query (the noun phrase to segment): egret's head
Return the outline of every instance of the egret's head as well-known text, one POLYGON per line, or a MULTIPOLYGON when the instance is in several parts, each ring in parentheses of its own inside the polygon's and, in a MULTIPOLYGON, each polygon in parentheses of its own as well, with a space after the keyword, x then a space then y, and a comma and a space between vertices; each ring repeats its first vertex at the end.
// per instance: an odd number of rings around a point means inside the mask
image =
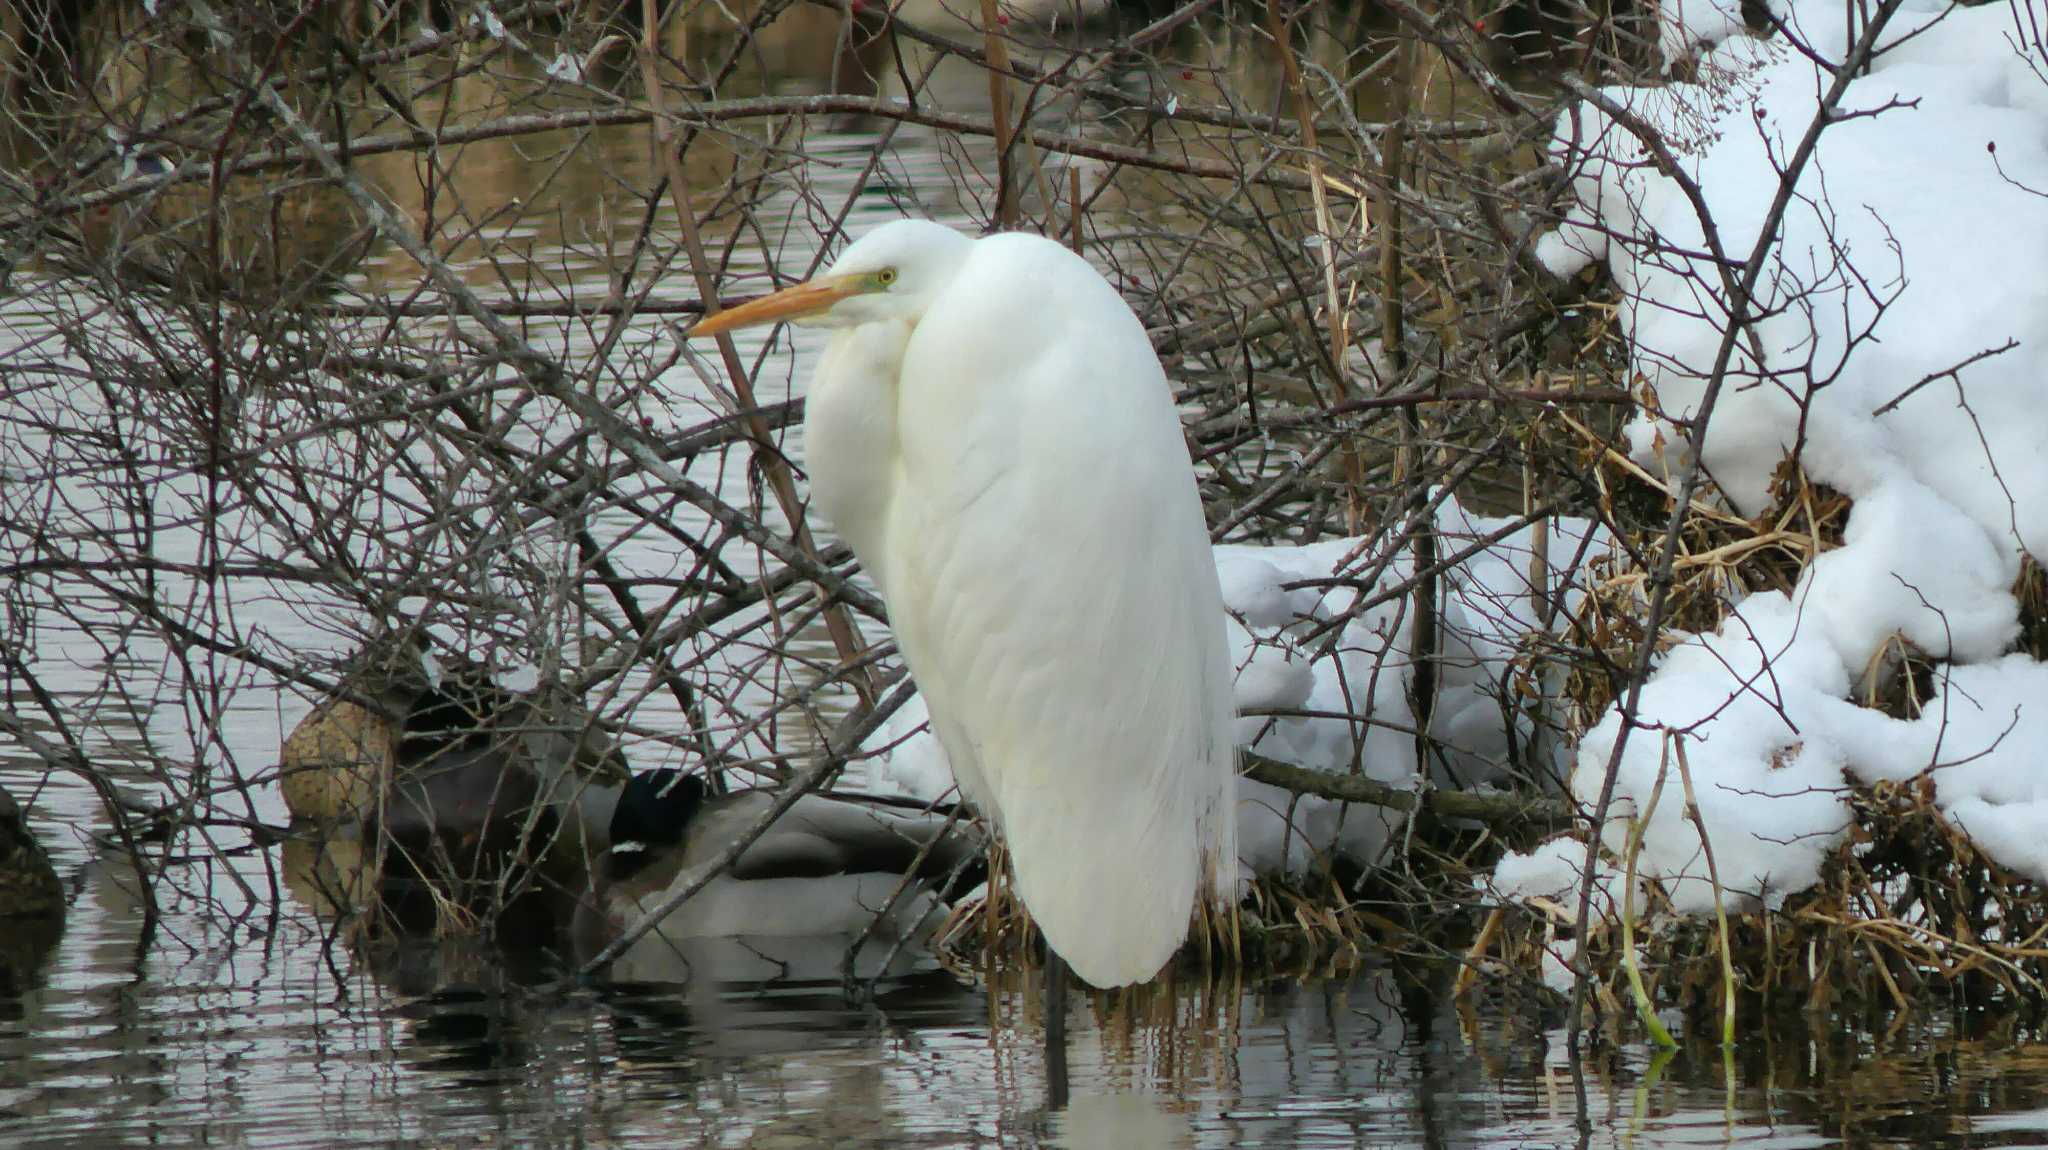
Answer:
POLYGON ((822 274, 806 282, 720 312, 699 322, 689 333, 694 338, 772 322, 789 322, 839 328, 886 320, 916 321, 953 279, 974 241, 953 229, 926 221, 905 219, 881 226, 856 241, 822 274))

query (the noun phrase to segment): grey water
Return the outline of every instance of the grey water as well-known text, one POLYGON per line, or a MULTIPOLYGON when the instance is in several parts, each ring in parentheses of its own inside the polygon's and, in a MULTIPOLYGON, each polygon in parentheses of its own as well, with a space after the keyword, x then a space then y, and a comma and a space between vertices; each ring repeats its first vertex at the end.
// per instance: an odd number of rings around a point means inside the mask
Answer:
POLYGON ((849 1000, 837 982, 550 987, 548 959, 447 943, 381 950, 337 937, 289 844, 168 868, 157 889, 164 916, 146 945, 133 875, 90 839, 96 799, 80 785, 56 781, 37 797, 38 819, 77 898, 57 938, 7 937, 0 959, 0 1145, 28 1147, 683 1146, 730 1147, 1751 1147, 2048 1145, 2048 1048, 1994 1019, 1920 1019, 1889 1032, 1854 1029, 1822 1016, 1745 1020, 1741 1045, 1725 1064, 1712 1041, 1691 1041, 1665 1066, 1639 1046, 1589 1059, 1575 1082, 1556 1011, 1540 1003, 1452 1002, 1437 974, 1370 966, 1345 973, 1220 982, 1193 975, 1143 991, 1077 996, 1069 1011, 1069 1103, 1049 1110, 1039 1001, 1023 973, 930 971, 881 985, 870 1000, 849 1000), (260 889, 275 877, 282 897, 236 904, 236 878, 260 889))

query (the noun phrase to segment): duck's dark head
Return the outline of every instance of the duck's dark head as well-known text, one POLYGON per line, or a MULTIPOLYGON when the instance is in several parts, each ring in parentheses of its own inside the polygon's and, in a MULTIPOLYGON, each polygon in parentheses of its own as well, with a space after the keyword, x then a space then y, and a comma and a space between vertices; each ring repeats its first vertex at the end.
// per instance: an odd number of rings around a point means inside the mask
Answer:
POLYGON ((398 750, 401 765, 420 764, 450 750, 481 750, 508 742, 516 732, 503 729, 514 694, 493 681, 482 668, 468 664, 443 672, 437 684, 422 679, 414 685, 415 692, 403 720, 398 750))
POLYGON ((659 851, 681 843, 687 826, 708 794, 704 779, 670 767, 634 774, 624 788, 609 825, 611 848, 606 864, 607 878, 619 880, 645 867, 659 851))

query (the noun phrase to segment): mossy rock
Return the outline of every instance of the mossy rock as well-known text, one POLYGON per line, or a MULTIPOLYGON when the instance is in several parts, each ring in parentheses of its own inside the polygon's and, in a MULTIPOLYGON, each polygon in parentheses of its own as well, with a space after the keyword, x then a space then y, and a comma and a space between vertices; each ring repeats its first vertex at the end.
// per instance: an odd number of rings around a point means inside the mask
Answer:
POLYGON ((280 758, 280 787, 287 808, 296 819, 329 822, 360 819, 374 810, 383 783, 389 777, 398 732, 396 723, 351 700, 335 698, 322 701, 296 726, 284 742, 280 758))

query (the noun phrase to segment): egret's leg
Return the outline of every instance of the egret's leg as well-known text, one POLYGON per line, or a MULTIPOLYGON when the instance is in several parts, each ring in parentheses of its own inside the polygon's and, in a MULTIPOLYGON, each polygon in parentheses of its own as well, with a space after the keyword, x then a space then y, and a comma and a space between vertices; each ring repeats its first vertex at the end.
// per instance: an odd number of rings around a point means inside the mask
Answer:
POLYGON ((1048 1110, 1059 1110, 1067 1106, 1069 1093, 1066 1042, 1066 991, 1069 974, 1067 962, 1048 946, 1043 1000, 1048 1110))

